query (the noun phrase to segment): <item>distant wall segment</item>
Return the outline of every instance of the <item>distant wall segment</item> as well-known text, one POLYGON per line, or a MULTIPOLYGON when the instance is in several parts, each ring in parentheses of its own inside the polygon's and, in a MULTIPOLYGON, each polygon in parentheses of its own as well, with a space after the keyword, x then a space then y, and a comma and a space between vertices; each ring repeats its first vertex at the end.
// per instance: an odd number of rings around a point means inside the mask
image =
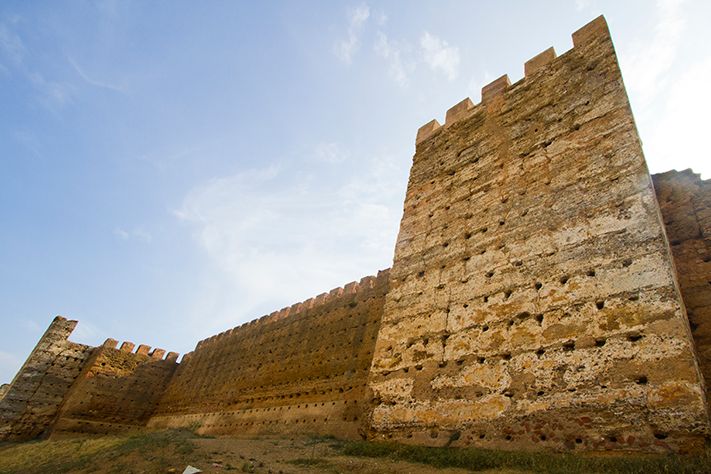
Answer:
POLYGON ((117 341, 109 339, 104 345, 96 348, 67 395, 52 429, 52 436, 80 433, 105 434, 135 429, 144 427, 154 412, 158 402, 178 365, 176 361, 177 354, 164 358, 165 350, 155 349, 147 353, 125 350, 128 346, 124 344, 124 350, 116 348, 117 341))
POLYGON ((676 273, 686 308, 698 358, 698 363, 704 376, 708 393, 711 380, 711 180, 701 180, 699 175, 689 170, 680 172, 672 171, 652 176, 676 269, 676 273))
POLYGON ((92 347, 71 342, 68 338, 78 322, 58 316, 53 320, 0 400, 0 440, 23 440, 36 438, 49 434, 49 428, 53 422, 67 394, 92 352, 92 347))
POLYGON ((185 357, 150 422, 149 427, 191 427, 201 433, 217 434, 316 433, 357 438, 367 417, 368 404, 366 385, 388 285, 388 271, 382 271, 377 276, 365 278, 200 342, 194 352, 185 357))

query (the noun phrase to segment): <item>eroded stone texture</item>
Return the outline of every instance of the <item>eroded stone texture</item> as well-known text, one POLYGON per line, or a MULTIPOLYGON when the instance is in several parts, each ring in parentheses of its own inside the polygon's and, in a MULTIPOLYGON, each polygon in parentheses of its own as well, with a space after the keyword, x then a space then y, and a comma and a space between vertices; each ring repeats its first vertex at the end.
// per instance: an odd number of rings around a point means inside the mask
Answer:
POLYGON ((162 359, 163 349, 155 349, 150 355, 123 351, 115 348, 116 340, 109 340, 110 344, 97 348, 65 399, 57 420, 52 429, 52 436, 79 433, 104 434, 135 429, 146 425, 177 366, 176 360, 162 359))
POLYGON ((653 176, 654 184, 676 267, 678 280, 686 307, 691 329, 697 352, 697 358, 706 382, 707 394, 711 377, 711 180, 704 181, 689 169, 681 172, 671 171, 653 176))
POLYGON ((200 342, 195 351, 184 358, 149 425, 153 427, 193 427, 201 433, 220 434, 246 434, 302 432, 327 434, 345 437, 357 437, 364 418, 366 383, 387 290, 388 272, 383 270, 377 277, 368 277, 307 301, 200 342))
POLYGON ((46 433, 67 393, 76 378, 82 369, 93 348, 88 346, 69 341, 68 337, 78 322, 58 316, 52 322, 8 388, 4 397, 0 398, 0 440, 23 440, 36 438, 46 433))
POLYGON ((417 143, 386 301, 369 383, 374 397, 370 436, 424 444, 472 445, 508 449, 551 449, 679 451, 700 449, 708 429, 704 391, 653 190, 607 28, 601 17, 574 34, 574 48, 556 59, 551 52, 528 71, 527 77, 510 86, 505 76, 484 88, 485 103, 472 107, 455 122, 433 130, 417 143))

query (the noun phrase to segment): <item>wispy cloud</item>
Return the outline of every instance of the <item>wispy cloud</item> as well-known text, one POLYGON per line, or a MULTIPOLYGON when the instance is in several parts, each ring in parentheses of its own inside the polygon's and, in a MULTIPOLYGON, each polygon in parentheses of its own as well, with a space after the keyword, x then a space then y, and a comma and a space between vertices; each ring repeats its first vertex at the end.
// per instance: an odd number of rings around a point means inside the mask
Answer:
POLYGON ((72 333, 69 340, 81 343, 93 345, 97 345, 103 342, 106 337, 107 331, 92 324, 85 320, 80 320, 76 328, 72 333))
POLYGON ((16 130, 13 134, 14 139, 26 149, 34 156, 39 158, 43 156, 41 143, 36 134, 28 130, 16 130))
POLYGON ((79 76, 82 80, 88 84, 96 87, 105 89, 124 94, 126 94, 126 89, 123 85, 118 85, 103 81, 96 80, 85 73, 84 69, 80 67, 74 59, 69 55, 68 61, 79 76))
POLYGON ((638 105, 644 107, 654 100, 659 91, 665 87, 667 83, 666 75, 672 67, 679 51, 680 41, 686 20, 682 8, 685 0, 656 0, 656 21, 651 38, 646 36, 640 38, 627 50, 620 55, 627 84, 638 105))
POLYGON ((136 228, 129 230, 127 230, 121 227, 116 227, 113 232, 115 236, 121 240, 127 241, 131 240, 138 241, 146 243, 150 243, 152 240, 152 235, 148 232, 141 228, 136 228))
POLYGON ((587 8, 591 5, 592 1, 593 0, 575 0, 576 10, 581 11, 587 8))
POLYGON ((265 312, 299 301, 390 265, 401 207, 399 192, 405 181, 404 172, 388 155, 359 160, 358 167, 334 170, 331 176, 312 176, 299 161, 248 170, 229 176, 213 179, 191 190, 174 215, 192 228, 196 241, 214 267, 211 278, 202 290, 197 306, 200 315, 208 312, 214 316, 212 328, 200 327, 200 331, 223 327, 256 317, 265 312))
POLYGON ((5 23, 0 23, 0 52, 5 58, 13 63, 18 64, 22 62, 26 51, 25 45, 19 36, 5 23))
POLYGON ((457 78, 460 61, 460 57, 458 48, 451 46, 445 41, 436 36, 426 32, 422 36, 420 42, 425 63, 434 71, 438 71, 444 74, 450 80, 457 78))
POLYGON ((691 167, 706 178, 711 177, 711 163, 705 153, 706 115, 711 106, 711 93, 708 88, 711 78, 711 59, 705 57, 691 62, 679 60, 683 42, 691 39, 685 36, 688 18, 685 0, 656 0, 653 28, 641 30, 633 42, 620 48, 620 61, 626 84, 644 145, 645 156, 652 172, 666 171, 683 157, 684 167, 691 167))
POLYGON ((704 178, 711 178, 711 163, 709 159, 707 138, 708 130, 708 112, 711 108, 711 90, 707 87, 711 82, 711 58, 707 58, 695 64, 676 77, 663 100, 657 119, 651 126, 644 145, 647 159, 654 170, 666 170, 674 163, 678 163, 681 157, 686 163, 683 167, 693 167, 694 171, 701 173, 704 178))
POLYGON ((384 59, 388 64, 388 76, 398 84, 403 87, 407 85, 409 80, 408 75, 408 69, 413 70, 414 66, 407 67, 403 59, 403 45, 398 42, 390 40, 386 34, 382 32, 378 32, 377 38, 374 46, 374 50, 378 56, 384 59))
POLYGON ((378 26, 383 27, 387 24, 389 18, 385 12, 381 10, 377 10, 374 15, 375 21, 378 26))
POLYGON ((33 72, 27 76, 39 95, 38 99, 45 107, 54 112, 71 103, 73 99, 74 89, 71 85, 61 82, 46 79, 41 73, 33 72))
POLYGON ((321 162, 333 164, 342 163, 348 159, 348 154, 338 143, 332 142, 322 142, 317 145, 314 154, 316 159, 321 162))
POLYGON ((66 83, 47 79, 45 75, 38 71, 30 65, 26 46, 19 34, 15 31, 21 20, 16 16, 10 23, 6 22, 0 23, 0 59, 4 60, 6 64, 0 64, 0 70, 4 71, 5 76, 16 73, 26 78, 38 94, 37 99, 41 104, 52 112, 56 112, 72 101, 73 87, 66 83))
POLYGON ((363 26, 370 16, 370 8, 365 3, 349 10, 347 14, 348 18, 348 25, 346 38, 339 41, 334 45, 334 52, 341 61, 347 64, 352 64, 353 56, 357 51, 360 45, 360 34, 363 26))

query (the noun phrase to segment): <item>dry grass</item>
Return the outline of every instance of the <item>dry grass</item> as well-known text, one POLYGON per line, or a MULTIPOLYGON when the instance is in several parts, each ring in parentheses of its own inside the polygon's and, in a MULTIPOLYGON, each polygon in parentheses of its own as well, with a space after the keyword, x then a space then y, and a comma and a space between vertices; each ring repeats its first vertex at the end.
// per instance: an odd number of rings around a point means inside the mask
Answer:
POLYGON ((437 468, 456 467, 472 471, 495 470, 511 470, 565 474, 580 473, 618 473, 633 474, 672 473, 676 474, 695 473, 711 473, 711 447, 707 447, 704 454, 695 456, 663 455, 626 455, 601 457, 556 453, 508 452, 473 448, 439 448, 359 441, 338 442, 338 449, 344 454, 350 456, 384 458, 426 464, 437 468))
POLYGON ((344 441, 329 437, 303 437, 262 439, 214 438, 201 437, 184 430, 118 436, 33 442, 0 445, 0 473, 123 473, 150 473, 181 472, 188 463, 199 467, 208 473, 226 471, 264 473, 281 471, 302 473, 347 472, 354 474, 374 474, 408 472, 427 473, 441 470, 448 473, 483 472, 500 474, 509 473, 677 473, 711 473, 711 447, 700 456, 616 456, 596 457, 571 454, 508 452, 469 448, 438 448, 359 441, 344 441))
POLYGON ((194 447, 190 440, 195 435, 185 431, 168 431, 126 436, 111 436, 51 441, 39 441, 0 445, 0 473, 13 473, 114 472, 154 472, 165 471, 165 465, 175 464, 176 468, 185 464, 187 455, 193 451, 194 447))

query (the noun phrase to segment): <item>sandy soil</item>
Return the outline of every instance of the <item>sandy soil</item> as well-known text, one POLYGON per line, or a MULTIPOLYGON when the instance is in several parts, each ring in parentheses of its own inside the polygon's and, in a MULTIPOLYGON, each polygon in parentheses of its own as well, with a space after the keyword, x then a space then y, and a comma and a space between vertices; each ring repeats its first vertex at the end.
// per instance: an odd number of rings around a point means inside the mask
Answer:
MULTIPOLYGON (((321 473, 406 473, 421 474, 435 472, 450 474, 471 472, 463 469, 438 469, 426 465, 380 458, 345 456, 336 448, 334 440, 308 437, 276 437, 255 439, 239 438, 211 438, 199 437, 187 432, 161 432, 159 433, 91 438, 75 438, 0 445, 0 474, 63 473, 137 473, 182 473, 189 464, 206 473, 242 472, 272 474, 321 473)), ((477 472, 513 473, 522 471, 490 470, 477 472)))

